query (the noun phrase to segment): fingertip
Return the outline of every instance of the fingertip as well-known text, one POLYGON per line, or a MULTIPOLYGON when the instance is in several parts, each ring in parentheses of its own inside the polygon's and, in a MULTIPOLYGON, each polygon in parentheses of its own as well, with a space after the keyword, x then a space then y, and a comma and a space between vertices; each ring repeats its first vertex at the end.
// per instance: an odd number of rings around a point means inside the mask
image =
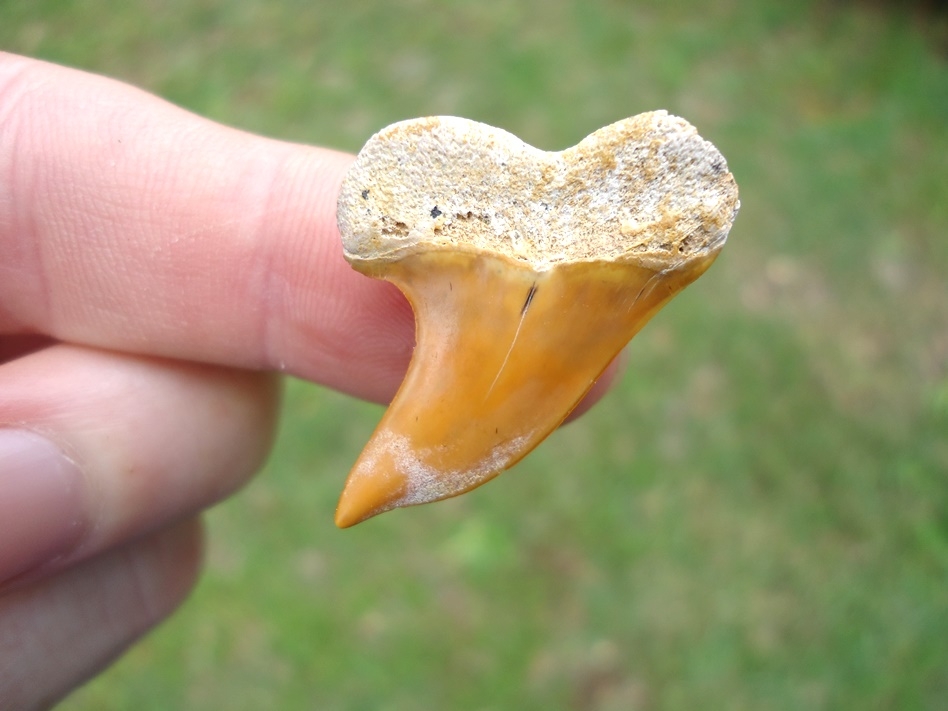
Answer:
POLYGON ((20 587, 0 597, 0 709, 47 708, 110 664, 135 641, 179 607, 194 587, 202 561, 202 530, 200 520, 192 518, 113 549, 51 577, 20 587))
POLYGON ((584 397, 563 423, 567 424, 573 422, 591 409, 616 385, 623 375, 628 363, 627 350, 623 349, 606 368, 584 397))

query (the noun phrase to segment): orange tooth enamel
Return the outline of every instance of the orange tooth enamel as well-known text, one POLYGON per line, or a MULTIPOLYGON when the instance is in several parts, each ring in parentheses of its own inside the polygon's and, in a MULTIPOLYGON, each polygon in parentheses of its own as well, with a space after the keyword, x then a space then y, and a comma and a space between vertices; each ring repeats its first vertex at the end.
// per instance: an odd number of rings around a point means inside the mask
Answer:
POLYGON ((409 371, 399 391, 353 469, 337 509, 336 523, 343 528, 390 509, 450 497, 477 487, 519 461, 563 421, 626 343, 668 299, 701 274, 714 257, 662 275, 633 265, 590 263, 560 265, 540 274, 500 256, 437 252, 409 256, 388 269, 385 277, 398 285, 409 298, 416 313, 417 345, 409 371))

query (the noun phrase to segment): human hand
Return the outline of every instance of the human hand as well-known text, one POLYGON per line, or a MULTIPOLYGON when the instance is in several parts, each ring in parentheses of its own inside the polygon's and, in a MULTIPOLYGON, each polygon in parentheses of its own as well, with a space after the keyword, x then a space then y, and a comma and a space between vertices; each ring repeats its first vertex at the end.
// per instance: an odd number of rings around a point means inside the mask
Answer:
MULTIPOLYGON (((261 465, 272 443, 279 398, 278 372, 289 373, 362 398, 385 403, 394 394, 407 366, 413 344, 413 317, 407 302, 392 285, 361 277, 344 262, 334 219, 338 186, 352 158, 347 154, 264 139, 214 124, 122 83, 0 52, 0 709, 48 706, 101 668, 177 606, 191 588, 200 566, 200 511, 240 487, 261 465)), ((601 396, 615 369, 596 386, 580 410, 601 396)))

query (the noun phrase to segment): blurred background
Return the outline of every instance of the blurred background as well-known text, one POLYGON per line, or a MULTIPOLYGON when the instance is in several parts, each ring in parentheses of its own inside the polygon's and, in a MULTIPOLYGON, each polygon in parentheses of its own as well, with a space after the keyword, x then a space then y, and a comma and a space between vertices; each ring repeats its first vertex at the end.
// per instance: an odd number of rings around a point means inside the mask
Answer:
POLYGON ((221 0, 3 0, 0 4, 0 47, 122 78, 212 119, 269 136, 356 151, 373 132, 397 119, 450 113, 495 124, 544 149, 563 149, 604 124, 659 107, 685 117, 724 152, 740 186, 743 207, 724 252, 710 272, 658 315, 633 342, 624 382, 587 416, 561 430, 514 470, 462 499, 389 514, 341 533, 331 520, 346 473, 383 411, 306 383, 290 382, 281 436, 267 470, 240 494, 211 512, 207 573, 184 609, 115 666, 63 704, 65 709, 587 710, 688 709, 944 709, 948 703, 948 23, 942 3, 809 1, 431 0, 221 0))

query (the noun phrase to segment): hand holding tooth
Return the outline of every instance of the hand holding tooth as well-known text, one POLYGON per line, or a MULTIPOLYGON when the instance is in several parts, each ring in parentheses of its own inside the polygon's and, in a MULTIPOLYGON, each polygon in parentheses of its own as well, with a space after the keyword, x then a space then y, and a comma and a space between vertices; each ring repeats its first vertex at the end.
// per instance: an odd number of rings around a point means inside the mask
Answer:
POLYGON ((336 512, 336 523, 344 528, 389 509, 448 498, 476 487, 518 462, 563 421, 625 344, 666 302, 705 271, 722 248, 739 206, 737 187, 722 155, 684 120, 654 111, 605 127, 563 152, 543 152, 496 128, 451 116, 404 121, 385 128, 367 142, 345 179, 338 204, 338 220, 347 260, 361 273, 393 282, 406 294, 416 314, 416 348, 404 382, 350 474, 336 512))

